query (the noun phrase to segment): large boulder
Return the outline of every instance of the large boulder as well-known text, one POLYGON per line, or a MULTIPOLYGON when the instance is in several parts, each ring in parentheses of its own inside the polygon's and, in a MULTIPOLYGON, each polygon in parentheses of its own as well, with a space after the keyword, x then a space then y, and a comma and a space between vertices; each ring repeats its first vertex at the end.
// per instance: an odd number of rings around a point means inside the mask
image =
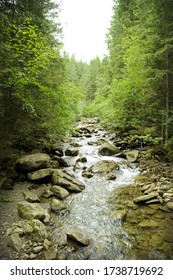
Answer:
POLYGON ((76 192, 81 192, 85 187, 85 185, 80 181, 67 174, 61 170, 56 170, 53 175, 52 178, 52 184, 54 185, 58 185, 63 187, 69 191, 76 192))
POLYGON ((98 151, 100 152, 98 153, 104 156, 111 156, 116 154, 119 153, 120 149, 108 142, 106 142, 100 146, 98 151))
POLYGON ((33 220, 27 222, 24 227, 26 234, 28 234, 31 238, 33 241, 38 242, 42 242, 46 239, 48 235, 47 232, 46 227, 41 221, 37 219, 33 219, 33 220))
POLYGON ((35 219, 44 220, 46 217, 46 211, 37 203, 31 203, 27 202, 23 201, 25 202, 20 202, 18 205, 18 210, 19 216, 20 216, 25 219, 32 220, 30 219, 35 219))
POLYGON ((16 166, 19 171, 30 172, 34 171, 39 169, 48 167, 49 163, 50 163, 50 159, 49 155, 42 153, 34 153, 36 154, 32 154, 24 156, 17 160, 16 165, 16 166))
POLYGON ((119 170, 119 166, 115 161, 111 160, 103 160, 99 161, 90 167, 89 171, 93 172, 94 173, 110 173, 112 171, 119 170))
POLYGON ((55 169, 50 168, 46 168, 44 169, 40 169, 36 171, 30 172, 27 174, 27 179, 32 181, 36 181, 44 179, 52 176, 52 175, 55 170, 55 169))
POLYGON ((53 194, 55 196, 63 200, 64 199, 69 196, 69 192, 65 189, 59 186, 55 185, 53 185, 50 190, 53 194))

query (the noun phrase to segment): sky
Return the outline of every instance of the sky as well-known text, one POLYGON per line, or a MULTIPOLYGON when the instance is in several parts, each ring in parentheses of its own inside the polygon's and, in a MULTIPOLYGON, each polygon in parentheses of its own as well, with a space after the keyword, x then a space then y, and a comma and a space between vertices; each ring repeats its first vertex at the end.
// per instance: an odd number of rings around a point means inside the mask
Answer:
POLYGON ((109 27, 112 14, 112 8, 114 4, 114 0, 62 0, 60 18, 61 23, 63 27, 63 31, 64 37, 63 41, 64 45, 64 49, 70 56, 74 54, 77 60, 83 60, 84 62, 88 62, 97 56, 101 58, 107 53, 105 39, 106 41, 106 34, 109 27))

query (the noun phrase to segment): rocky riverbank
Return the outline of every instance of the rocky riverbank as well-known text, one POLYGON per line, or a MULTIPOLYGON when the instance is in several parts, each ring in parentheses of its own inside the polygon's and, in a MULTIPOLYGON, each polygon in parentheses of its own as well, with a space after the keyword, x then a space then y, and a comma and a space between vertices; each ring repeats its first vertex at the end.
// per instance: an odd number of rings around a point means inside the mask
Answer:
MULTIPOLYGON (((0 182, 0 205, 1 203, 0 225, 1 233, 0 238, 1 248, 0 259, 70 259, 70 253, 68 256, 68 250, 64 250, 69 243, 73 252, 82 246, 88 246, 95 241, 91 240, 86 233, 75 228, 68 230, 61 236, 53 236, 55 225, 54 221, 55 217, 64 217, 68 216, 71 206, 67 203, 69 196, 74 196, 84 191, 86 187, 84 182, 69 172, 68 167, 72 160, 73 170, 81 170, 81 176, 86 182, 95 176, 102 176, 108 181, 115 182, 121 165, 114 161, 113 155, 120 158, 125 158, 129 165, 133 164, 139 169, 141 173, 132 185, 113 190, 110 196, 109 201, 110 207, 114 208, 114 217, 115 222, 121 222, 128 237, 122 236, 119 241, 122 246, 122 251, 126 251, 125 239, 131 240, 132 248, 131 255, 127 253, 127 257, 142 258, 148 258, 148 255, 144 253, 149 245, 143 238, 148 236, 152 241, 167 258, 171 258, 172 256, 170 251, 173 241, 164 230, 166 220, 167 222, 167 230, 172 225, 173 217, 173 186, 172 182, 173 178, 173 168, 171 164, 161 161, 157 155, 153 155, 151 151, 151 147, 132 146, 126 141, 117 138, 116 135, 108 135, 105 137, 101 127, 96 121, 87 122, 79 126, 76 130, 76 134, 74 138, 68 139, 66 143, 56 149, 52 149, 49 154, 42 151, 33 152, 19 157, 12 153, 3 154, 1 158, 0 182), (98 148, 98 153, 105 158, 94 163, 88 167, 87 158, 83 155, 79 154, 79 148, 76 140, 78 137, 88 139, 88 145, 98 148), (89 140, 93 133, 100 135, 95 142, 89 140), (139 246, 145 248, 139 256, 139 246), (159 227, 159 241, 158 239, 157 228, 162 225, 161 230, 159 227), (144 231, 149 229, 150 235, 144 231), (107 158, 112 156, 112 160, 107 158), (146 244, 146 248, 142 243, 146 244)), ((86 250, 84 258, 89 258, 90 252, 86 250)), ((152 258, 158 258, 154 254, 152 258)))

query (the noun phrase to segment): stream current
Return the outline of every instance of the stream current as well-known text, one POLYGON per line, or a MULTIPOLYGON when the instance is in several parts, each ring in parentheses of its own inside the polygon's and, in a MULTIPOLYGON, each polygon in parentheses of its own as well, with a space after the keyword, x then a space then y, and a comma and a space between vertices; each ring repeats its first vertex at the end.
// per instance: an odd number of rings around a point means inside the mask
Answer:
POLYGON ((83 136, 71 139, 72 143, 78 146, 79 153, 77 157, 64 156, 65 161, 68 163, 69 167, 64 168, 68 173, 74 176, 85 184, 85 188, 81 193, 73 194, 65 200, 69 208, 69 212, 68 215, 60 216, 56 220, 56 227, 55 231, 57 236, 61 236, 70 229, 76 229, 83 233, 91 239, 91 243, 89 246, 77 249, 74 249, 72 245, 67 246, 67 253, 71 255, 70 259, 122 259, 126 258, 125 253, 126 249, 130 246, 121 222, 115 219, 114 215, 115 211, 115 208, 111 206, 109 202, 111 199, 112 192, 116 189, 126 186, 134 182, 134 179, 139 173, 138 169, 134 166, 128 164, 126 160, 113 156, 100 156, 98 152, 99 146, 95 144, 98 140, 103 139, 108 140, 102 130, 97 130, 89 137, 83 136), (88 168, 92 166, 95 163, 103 159, 106 160, 113 160, 120 165, 120 169, 116 173, 117 179, 108 181, 105 174, 96 174, 91 178, 84 178, 82 175, 83 167, 88 168), (88 161, 84 163, 80 163, 78 167, 74 169, 76 161, 79 157, 85 157, 88 161), (119 243, 119 239, 123 239, 123 245, 126 247, 122 249, 119 243))

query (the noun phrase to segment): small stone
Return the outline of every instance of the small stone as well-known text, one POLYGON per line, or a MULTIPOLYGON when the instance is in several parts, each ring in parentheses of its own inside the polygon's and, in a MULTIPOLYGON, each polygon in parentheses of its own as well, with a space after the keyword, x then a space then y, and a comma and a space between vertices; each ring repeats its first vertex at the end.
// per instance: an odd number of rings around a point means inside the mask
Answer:
POLYGON ((10 235, 7 241, 7 245, 12 248, 18 252, 20 252, 22 244, 22 241, 19 235, 20 234, 14 233, 10 235))
POLYGON ((37 254, 38 253, 42 251, 43 250, 43 246, 38 246, 33 248, 33 253, 37 254))
POLYGON ((32 253, 29 255, 29 259, 32 260, 36 258, 36 254, 32 253))
POLYGON ((69 192, 65 189, 59 186, 55 185, 53 185, 50 190, 51 190, 51 191, 54 195, 55 196, 63 200, 64 199, 69 196, 69 192))

